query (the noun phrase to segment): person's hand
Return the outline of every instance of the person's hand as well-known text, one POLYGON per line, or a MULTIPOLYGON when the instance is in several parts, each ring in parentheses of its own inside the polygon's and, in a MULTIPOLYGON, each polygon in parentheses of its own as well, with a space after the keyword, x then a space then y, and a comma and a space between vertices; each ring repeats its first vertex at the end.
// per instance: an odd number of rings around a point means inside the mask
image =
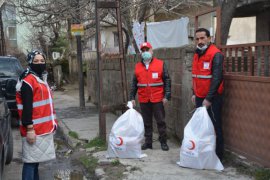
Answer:
POLYGON ((163 101, 163 105, 167 104, 168 100, 165 98, 163 98, 162 103, 163 101))
POLYGON ((210 107, 212 103, 206 99, 204 99, 202 105, 205 106, 207 107, 205 108, 209 108, 210 107))
POLYGON ((135 100, 131 100, 133 107, 136 107, 136 101, 135 100))
POLYGON ((192 95, 191 100, 194 105, 196 104, 195 101, 196 96, 194 95, 192 95))
POLYGON ((27 131, 26 139, 29 144, 31 144, 35 143, 36 139, 36 135, 34 130, 29 130, 31 131, 27 131))

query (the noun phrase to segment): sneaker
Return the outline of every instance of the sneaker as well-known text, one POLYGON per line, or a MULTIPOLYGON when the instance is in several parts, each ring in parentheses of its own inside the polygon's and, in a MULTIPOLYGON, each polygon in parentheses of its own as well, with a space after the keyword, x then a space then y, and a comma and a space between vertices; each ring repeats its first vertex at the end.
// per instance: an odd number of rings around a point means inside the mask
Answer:
POLYGON ((169 149, 168 145, 166 144, 168 143, 163 143, 165 142, 161 143, 161 149, 164 151, 168 151, 169 149))
POLYGON ((152 149, 152 144, 148 144, 144 143, 141 148, 142 150, 151 149, 152 149))

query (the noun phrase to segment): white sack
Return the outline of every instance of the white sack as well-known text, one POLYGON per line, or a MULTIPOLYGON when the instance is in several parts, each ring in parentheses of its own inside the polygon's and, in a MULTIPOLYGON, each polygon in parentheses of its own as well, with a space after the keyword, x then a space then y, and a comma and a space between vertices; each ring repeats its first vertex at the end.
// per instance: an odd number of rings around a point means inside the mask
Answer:
POLYGON ((177 164, 181 166, 186 167, 198 169, 208 169, 223 170, 224 168, 220 161, 215 152, 216 142, 216 137, 214 127, 205 107, 199 107, 195 112, 190 120, 186 126, 184 130, 184 138, 182 142, 182 145, 180 149, 180 160, 177 164))
POLYGON ((142 141, 144 137, 144 126, 143 119, 140 113, 133 109, 132 104, 131 102, 128 102, 128 106, 130 109, 128 110, 122 115, 117 119, 112 128, 110 133, 109 138, 107 153, 107 158, 119 157, 120 158, 141 158, 145 156, 145 155, 141 153, 141 147, 142 141))
POLYGON ((186 17, 176 20, 159 22, 155 22, 147 23, 147 41, 150 42, 153 47, 153 49, 162 48, 168 48, 179 47, 188 44, 188 26, 189 18, 186 17))

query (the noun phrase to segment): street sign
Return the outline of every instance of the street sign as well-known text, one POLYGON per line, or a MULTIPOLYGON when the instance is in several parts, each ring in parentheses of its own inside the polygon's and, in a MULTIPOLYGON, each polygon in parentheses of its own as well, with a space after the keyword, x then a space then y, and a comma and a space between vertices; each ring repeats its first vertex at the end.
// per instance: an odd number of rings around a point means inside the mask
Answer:
POLYGON ((83 24, 72 24, 71 27, 71 34, 74 36, 80 36, 84 35, 84 29, 83 24))
POLYGON ((56 59, 60 58, 60 53, 58 52, 52 52, 53 61, 54 60, 58 60, 56 59))

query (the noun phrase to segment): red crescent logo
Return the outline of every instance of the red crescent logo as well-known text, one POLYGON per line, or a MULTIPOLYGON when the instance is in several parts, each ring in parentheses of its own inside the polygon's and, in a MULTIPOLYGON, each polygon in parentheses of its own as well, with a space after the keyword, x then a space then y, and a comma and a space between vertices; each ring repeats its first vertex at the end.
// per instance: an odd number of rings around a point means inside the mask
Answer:
POLYGON ((117 138, 121 141, 120 142, 119 144, 116 143, 117 146, 119 146, 123 145, 123 139, 120 137, 117 138))
POLYGON ((191 142, 192 146, 193 147, 187 149, 191 150, 195 149, 195 142, 191 140, 188 140, 191 142))

